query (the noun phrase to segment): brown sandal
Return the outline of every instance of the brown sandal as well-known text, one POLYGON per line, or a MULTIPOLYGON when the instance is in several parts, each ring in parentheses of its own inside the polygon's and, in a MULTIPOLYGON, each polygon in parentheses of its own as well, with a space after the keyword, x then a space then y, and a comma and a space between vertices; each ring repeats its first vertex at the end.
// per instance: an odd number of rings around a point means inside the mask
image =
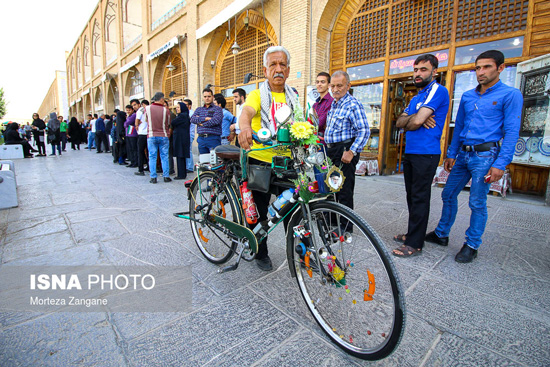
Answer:
POLYGON ((406 245, 402 245, 392 251, 392 254, 397 257, 401 257, 405 258, 415 256, 421 254, 422 250, 423 249, 417 249, 406 245))
POLYGON ((394 235, 393 240, 396 242, 400 243, 404 243, 406 241, 407 235, 405 234, 399 234, 395 236, 394 235))

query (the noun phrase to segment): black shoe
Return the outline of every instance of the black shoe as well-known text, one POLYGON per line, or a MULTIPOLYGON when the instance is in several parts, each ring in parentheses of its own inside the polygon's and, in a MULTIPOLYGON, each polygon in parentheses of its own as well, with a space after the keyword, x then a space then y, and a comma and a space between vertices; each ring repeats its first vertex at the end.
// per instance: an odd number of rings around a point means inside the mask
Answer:
POLYGON ((96 153, 103 153, 101 151, 97 151, 96 153))
POLYGON ((137 166, 138 165, 134 165, 131 164, 126 166, 128 168, 136 168, 137 166))
POLYGON ((55 156, 57 154, 53 153, 51 154, 49 155, 51 156, 55 156))
POLYGON ((271 271, 273 268, 271 259, 268 257, 266 257, 262 259, 256 259, 256 263, 259 268, 264 271, 271 271))
POLYGON ((185 177, 175 177, 172 179, 177 180, 184 180, 187 178, 185 177))
POLYGON ((156 184, 157 182, 157 178, 151 178, 149 182, 153 184, 156 184))
POLYGON ((170 182, 173 180, 169 177, 164 177, 164 182, 170 182))
POLYGON ((455 257, 455 261, 461 263, 469 263, 473 261, 473 259, 477 257, 477 250, 472 249, 472 248, 465 244, 464 244, 462 248, 459 252, 455 257))
POLYGON ((135 175, 141 176, 145 176, 145 173, 143 172, 141 172, 137 171, 139 172, 134 172, 135 175))
POLYGON ((433 232, 429 232, 425 237, 425 241, 436 244, 442 246, 448 246, 449 240, 449 238, 448 237, 444 237, 442 238, 438 237, 434 230, 433 232))
POLYGON ((171 175, 175 174, 175 170, 170 170, 169 173, 171 175))

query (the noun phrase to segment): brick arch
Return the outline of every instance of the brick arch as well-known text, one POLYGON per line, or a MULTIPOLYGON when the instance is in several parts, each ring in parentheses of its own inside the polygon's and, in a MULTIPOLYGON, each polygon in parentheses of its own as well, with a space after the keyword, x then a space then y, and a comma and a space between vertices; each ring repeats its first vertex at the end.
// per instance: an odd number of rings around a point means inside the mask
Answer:
POLYGON ((366 2, 373 1, 371 0, 346 0, 336 18, 332 32, 331 39, 330 68, 331 72, 338 70, 344 70, 346 59, 346 41, 349 27, 352 20, 357 13, 366 2))

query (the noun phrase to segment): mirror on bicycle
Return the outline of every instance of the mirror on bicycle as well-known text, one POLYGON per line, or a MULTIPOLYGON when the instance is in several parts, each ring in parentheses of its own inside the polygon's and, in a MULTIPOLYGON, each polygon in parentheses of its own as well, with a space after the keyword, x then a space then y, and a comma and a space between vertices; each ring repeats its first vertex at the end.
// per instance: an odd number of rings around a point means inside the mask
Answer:
POLYGON ((292 111, 289 106, 285 104, 286 105, 283 105, 275 112, 274 117, 276 121, 278 126, 279 126, 285 123, 290 119, 292 115, 292 111))

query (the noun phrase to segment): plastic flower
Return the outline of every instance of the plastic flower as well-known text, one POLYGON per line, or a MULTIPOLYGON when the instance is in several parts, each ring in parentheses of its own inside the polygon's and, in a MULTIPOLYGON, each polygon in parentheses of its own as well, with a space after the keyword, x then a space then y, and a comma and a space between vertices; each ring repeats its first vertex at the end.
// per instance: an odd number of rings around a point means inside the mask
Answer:
POLYGON ((300 140, 309 138, 313 133, 313 128, 309 123, 305 122, 295 122, 290 128, 290 132, 293 137, 300 140))

